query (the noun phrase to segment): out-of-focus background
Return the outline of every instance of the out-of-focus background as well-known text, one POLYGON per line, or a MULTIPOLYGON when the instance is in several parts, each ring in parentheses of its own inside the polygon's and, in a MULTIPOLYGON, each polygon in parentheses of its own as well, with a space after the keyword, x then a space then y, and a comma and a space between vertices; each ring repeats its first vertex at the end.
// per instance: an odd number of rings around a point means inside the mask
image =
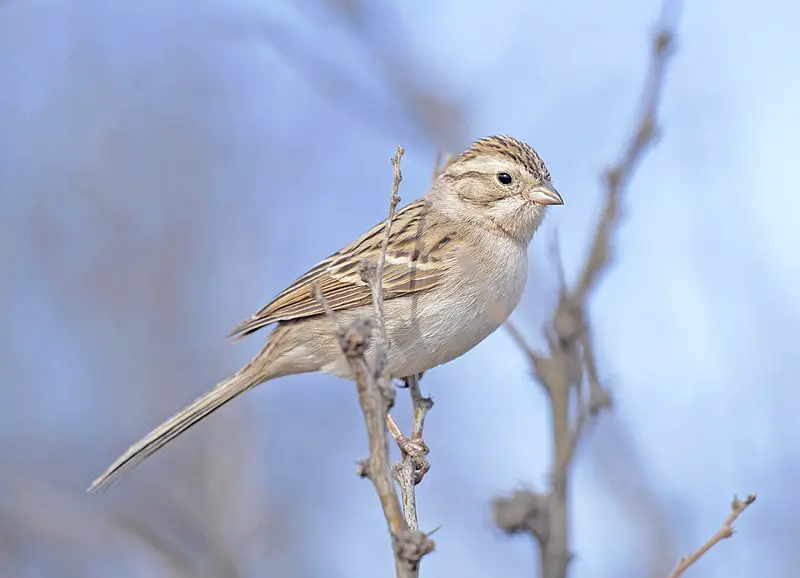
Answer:
MULTIPOLYGON (((535 244, 528 292, 513 319, 535 343, 554 296, 555 277, 546 249, 557 228, 568 278, 582 261, 601 198, 599 175, 621 149, 632 124, 659 2, 636 2, 370 2, 363 0, 244 1, 6 0, 0 3, 0 571, 2 577, 377 577, 393 573, 387 532, 373 489, 355 476, 355 464, 368 450, 353 384, 323 376, 290 377, 250 392, 169 446, 104 495, 86 495, 83 489, 131 442, 238 367, 263 343, 261 333, 233 347, 223 336, 299 274, 385 216, 391 179, 390 157, 397 143, 407 148, 401 196, 407 201, 425 193, 438 149, 457 152, 480 136, 509 133, 531 143, 545 159, 567 204, 553 209, 535 244)), ((800 481, 799 356, 800 330, 800 183, 795 158, 800 96, 798 4, 768 0, 763 2, 685 3, 662 108, 663 136, 633 180, 615 257, 591 310, 602 372, 616 401, 584 440, 576 460, 571 524, 575 554, 573 577, 666 575, 677 559, 719 528, 733 494, 759 491, 759 501, 739 519, 737 536, 714 549, 691 574, 710 577, 797 576, 800 531, 796 490, 800 481)), ((489 501, 517 485, 543 485, 548 471, 547 406, 523 355, 502 330, 466 356, 425 375, 422 388, 437 400, 425 432, 433 468, 417 491, 422 527, 436 532, 437 550, 422 565, 425 577, 533 576, 539 570, 530 540, 505 538, 491 523, 489 501)), ((407 397, 401 390, 397 417, 407 424, 407 397)))

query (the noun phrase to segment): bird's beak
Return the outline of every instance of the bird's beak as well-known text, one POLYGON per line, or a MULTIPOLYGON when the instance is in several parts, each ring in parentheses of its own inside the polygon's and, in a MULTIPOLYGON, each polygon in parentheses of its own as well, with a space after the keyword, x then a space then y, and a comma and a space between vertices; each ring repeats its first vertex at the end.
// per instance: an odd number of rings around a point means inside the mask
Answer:
POLYGON ((550 182, 544 182, 525 194, 525 195, 529 200, 541 205, 563 205, 563 199, 550 182))

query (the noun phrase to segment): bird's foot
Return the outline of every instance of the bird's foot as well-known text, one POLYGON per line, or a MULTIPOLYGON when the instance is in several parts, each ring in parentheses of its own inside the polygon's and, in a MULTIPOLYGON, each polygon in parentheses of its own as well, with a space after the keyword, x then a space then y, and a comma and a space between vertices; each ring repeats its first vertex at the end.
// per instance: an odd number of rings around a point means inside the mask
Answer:
POLYGON ((426 456, 431 451, 423 439, 411 439, 401 434, 395 440, 404 457, 409 457, 414 468, 415 484, 419 484, 430 469, 430 463, 426 456))

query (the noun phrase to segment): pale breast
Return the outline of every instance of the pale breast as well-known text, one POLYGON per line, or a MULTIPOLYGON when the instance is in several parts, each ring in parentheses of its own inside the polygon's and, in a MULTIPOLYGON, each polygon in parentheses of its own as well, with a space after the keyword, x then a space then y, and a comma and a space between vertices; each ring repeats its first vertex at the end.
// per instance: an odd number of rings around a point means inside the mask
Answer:
POLYGON ((521 299, 527 276, 527 256, 524 249, 515 246, 496 248, 492 255, 485 255, 465 253, 459 256, 451 271, 454 275, 453 282, 417 297, 391 300, 386 303, 387 331, 390 343, 389 371, 396 376, 404 376, 422 372, 461 356, 482 341, 504 323, 521 299))

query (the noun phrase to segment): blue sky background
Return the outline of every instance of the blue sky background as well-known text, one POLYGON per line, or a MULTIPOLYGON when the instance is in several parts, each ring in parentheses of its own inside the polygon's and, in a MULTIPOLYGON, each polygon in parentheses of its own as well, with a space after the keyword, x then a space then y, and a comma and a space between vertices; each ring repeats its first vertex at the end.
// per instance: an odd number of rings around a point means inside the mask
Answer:
MULTIPOLYGON (((83 495, 83 489, 126 445, 234 370, 259 347, 261 336, 232 347, 222 337, 304 270, 384 217, 391 180, 390 157, 397 143, 407 147, 401 195, 406 202, 425 193, 438 147, 458 151, 476 137, 507 132, 531 143, 544 158, 567 204, 552 211, 532 251, 532 275, 525 299, 513 318, 534 343, 554 295, 554 275, 547 261, 547 242, 558 229, 567 275, 579 270, 601 199, 599 176, 620 151, 633 119, 648 58, 648 38, 660 9, 659 2, 490 2, 385 3, 336 2, 13 0, 0 3, 0 381, 5 401, 0 408, 0 572, 4 576, 335 576, 351 578, 392 575, 388 538, 374 492, 353 473, 367 446, 353 386, 322 375, 288 378, 251 392, 151 460, 102 497, 83 495)), ((591 305, 601 367, 617 403, 585 439, 576 462, 571 517, 576 577, 664 576, 677 559, 719 528, 733 493, 759 492, 758 503, 741 517, 736 538, 717 547, 692 574, 712 577, 795 576, 800 525, 794 493, 800 478, 800 423, 797 419, 800 328, 800 181, 793 156, 800 119, 800 43, 796 41, 797 4, 766 2, 685 3, 661 112, 663 136, 632 181, 613 265, 591 305)), ((538 569, 530 541, 504 538, 491 524, 489 502, 518 485, 543 485, 548 469, 548 411, 524 357, 503 330, 466 356, 427 374, 422 387, 437 400, 426 431, 433 468, 417 491, 423 529, 442 525, 422 576, 532 576, 538 569)))

